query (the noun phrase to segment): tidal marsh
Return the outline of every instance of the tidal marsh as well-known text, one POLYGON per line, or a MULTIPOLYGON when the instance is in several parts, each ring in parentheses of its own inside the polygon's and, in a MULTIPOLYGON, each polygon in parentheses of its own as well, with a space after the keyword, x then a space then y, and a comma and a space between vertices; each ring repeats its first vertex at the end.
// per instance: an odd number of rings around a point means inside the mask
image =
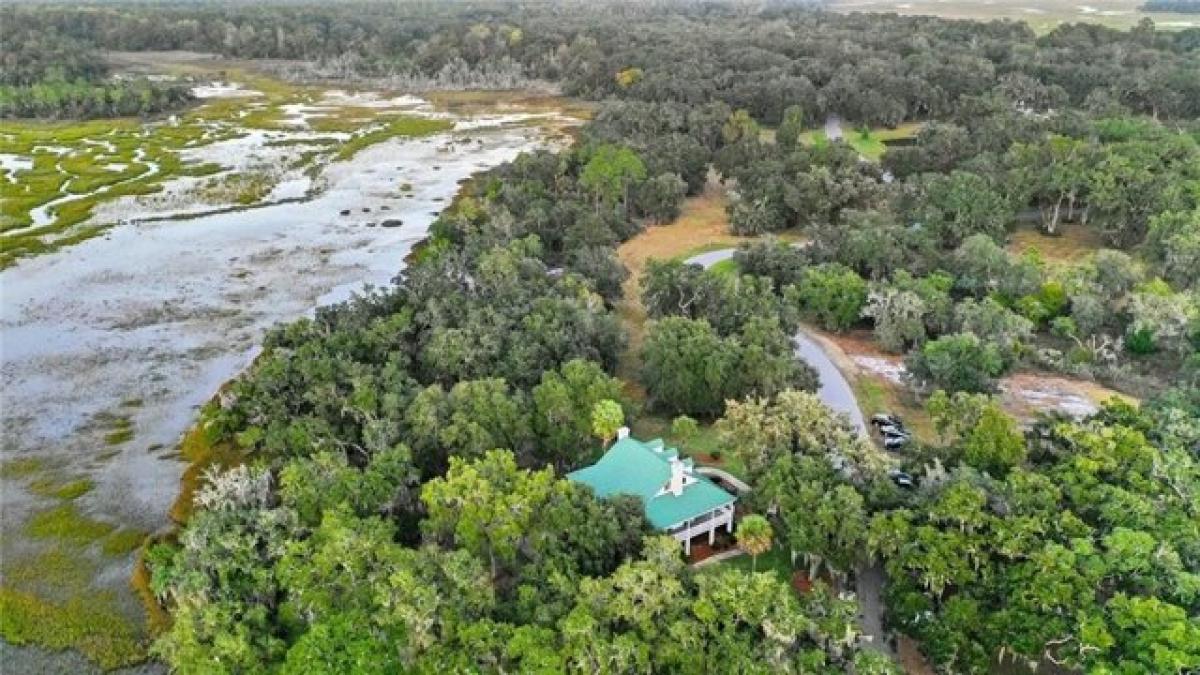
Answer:
MULTIPOLYGON (((45 254, 0 271, 5 289, 2 384, 11 404, 2 409, 5 450, 2 464, 5 551, 0 599, 0 634, 8 644, 78 649, 93 663, 108 667, 141 661, 156 620, 125 585, 132 572, 139 580, 136 593, 149 593, 135 555, 148 535, 189 514, 186 496, 171 508, 181 486, 196 485, 200 474, 184 461, 237 462, 236 451, 221 448, 198 454, 191 441, 178 453, 180 435, 194 422, 195 408, 248 363, 262 334, 271 324, 301 316, 313 307, 346 298, 364 283, 385 284, 462 179, 550 141, 539 117, 513 109, 474 120, 448 116, 417 100, 374 98, 381 119, 354 133, 386 132, 361 140, 350 159, 332 159, 351 135, 298 130, 215 129, 198 134, 185 129, 204 107, 180 116, 179 127, 156 121, 145 134, 169 150, 142 150, 152 170, 97 195, 68 194, 57 164, 78 146, 81 165, 105 167, 135 159, 141 136, 121 121, 104 133, 92 124, 74 140, 32 139, 48 176, 63 183, 49 199, 68 198, 57 207, 91 212, 93 216, 59 233, 48 223, 0 236, 0 248, 16 257, 13 241, 45 254), (282 166, 284 182, 322 188, 297 199, 276 199, 288 185, 278 183, 265 203, 219 208, 197 203, 199 186, 238 174, 225 187, 261 191, 282 166), (178 214, 169 220, 106 228, 139 208, 141 213, 178 214), (471 143, 447 142, 462 137, 451 132, 434 138, 410 138, 460 123, 470 127, 471 143), (395 113, 402 102, 404 114, 444 116, 434 124, 403 127, 395 113), (367 229, 365 223, 386 209, 403 227, 367 229), (49 250, 90 236, 93 240, 49 254, 49 250), (318 181, 291 179, 312 170, 318 181), (151 195, 121 197, 139 190, 151 195)), ((326 103, 315 93, 305 107, 360 105, 363 101, 339 96, 326 103)), ((267 96, 243 97, 238 105, 265 105, 267 96)), ((0 190, 16 185, 0 178, 0 190)))
POLYGON ((123 220, 155 216, 154 201, 137 201, 123 209, 107 208, 116 202, 169 191, 183 177, 214 176, 214 180, 197 189, 161 202, 172 205, 181 200, 216 206, 252 206, 268 202, 275 186, 287 176, 263 177, 284 151, 272 155, 258 150, 296 146, 301 153, 286 163, 284 172, 297 171, 297 178, 314 179, 328 162, 348 160, 365 148, 396 137, 421 136, 452 129, 454 122, 412 114, 416 99, 364 99, 340 94, 332 99, 324 88, 292 85, 244 73, 233 74, 248 86, 231 96, 209 99, 190 111, 148 123, 130 119, 66 122, 0 121, 0 154, 16 159, 7 163, 0 184, 0 270, 25 257, 47 253, 96 236, 123 220), (205 150, 253 136, 253 142, 232 158, 216 150, 208 157, 205 150), (260 162, 248 179, 241 161, 259 156, 260 162))

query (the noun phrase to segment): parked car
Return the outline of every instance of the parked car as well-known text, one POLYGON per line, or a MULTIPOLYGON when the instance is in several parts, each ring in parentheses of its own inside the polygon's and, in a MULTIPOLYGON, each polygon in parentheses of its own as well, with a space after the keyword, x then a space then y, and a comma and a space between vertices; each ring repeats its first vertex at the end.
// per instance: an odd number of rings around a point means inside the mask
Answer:
POLYGON ((897 416, 886 413, 882 413, 873 415, 870 421, 871 424, 877 427, 885 425, 899 426, 903 426, 901 421, 897 416))
POLYGON ((888 475, 892 482, 899 487, 907 489, 915 489, 917 483, 909 473, 894 469, 893 470, 889 470, 888 475))
POLYGON ((892 436, 884 439, 884 447, 889 450, 899 450, 910 443, 910 438, 905 436, 892 436))

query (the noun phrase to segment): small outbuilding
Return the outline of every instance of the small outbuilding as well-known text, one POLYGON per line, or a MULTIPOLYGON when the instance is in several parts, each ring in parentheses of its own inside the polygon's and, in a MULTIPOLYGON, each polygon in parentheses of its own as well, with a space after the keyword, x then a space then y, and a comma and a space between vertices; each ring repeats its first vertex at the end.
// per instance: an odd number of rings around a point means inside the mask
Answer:
POLYGON ((691 539, 707 534, 709 543, 713 543, 716 531, 723 526, 728 533, 732 531, 736 498, 706 477, 695 472, 693 460, 680 458, 677 449, 665 447, 661 438, 643 442, 629 436, 629 429, 622 428, 614 445, 595 464, 567 474, 567 478, 590 486, 598 497, 606 497, 621 494, 635 495, 642 500, 647 520, 656 529, 672 536, 682 542, 686 553, 690 553, 691 539))

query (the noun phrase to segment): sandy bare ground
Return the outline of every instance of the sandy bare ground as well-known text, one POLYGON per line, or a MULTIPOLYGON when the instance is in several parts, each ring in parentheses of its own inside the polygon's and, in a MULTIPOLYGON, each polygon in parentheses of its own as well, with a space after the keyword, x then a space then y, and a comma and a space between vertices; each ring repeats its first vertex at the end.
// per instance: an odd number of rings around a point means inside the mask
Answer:
POLYGON ((624 298, 618 306, 618 312, 629 334, 629 344, 618 371, 627 382, 635 382, 639 364, 637 355, 640 351, 644 337, 644 326, 647 316, 641 301, 641 278, 650 259, 667 260, 676 258, 690 251, 710 247, 735 247, 746 239, 729 234, 725 208, 728 202, 726 191, 716 180, 710 180, 703 194, 686 199, 679 218, 668 224, 647 227, 645 231, 623 243, 617 250, 618 257, 631 273, 623 286, 624 298))
MULTIPOLYGON (((1092 414, 1107 400, 1114 397, 1128 401, 1137 401, 1134 398, 1095 382, 1037 371, 1020 371, 1002 378, 999 383, 1000 398, 1007 412, 1020 420, 1030 421, 1040 412, 1055 410, 1077 417, 1092 414)), ((905 387, 904 378, 905 372, 902 356, 885 353, 866 337, 869 333, 859 331, 845 335, 825 335, 827 349, 831 354, 841 352, 843 358, 838 359, 839 367, 848 368, 859 376, 877 378, 894 387, 905 387)))

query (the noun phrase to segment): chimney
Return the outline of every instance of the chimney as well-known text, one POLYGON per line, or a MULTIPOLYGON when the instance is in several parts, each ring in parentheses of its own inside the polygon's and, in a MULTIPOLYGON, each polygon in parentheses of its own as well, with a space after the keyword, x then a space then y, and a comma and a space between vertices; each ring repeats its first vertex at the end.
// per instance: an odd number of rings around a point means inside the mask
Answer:
POLYGON ((670 470, 671 472, 669 482, 667 488, 674 496, 679 496, 682 494, 684 485, 684 466, 682 461, 677 457, 672 457, 669 461, 670 470))
POLYGON ((630 431, 629 427, 625 426, 621 426, 617 431, 617 440, 622 440, 629 437, 630 431))

